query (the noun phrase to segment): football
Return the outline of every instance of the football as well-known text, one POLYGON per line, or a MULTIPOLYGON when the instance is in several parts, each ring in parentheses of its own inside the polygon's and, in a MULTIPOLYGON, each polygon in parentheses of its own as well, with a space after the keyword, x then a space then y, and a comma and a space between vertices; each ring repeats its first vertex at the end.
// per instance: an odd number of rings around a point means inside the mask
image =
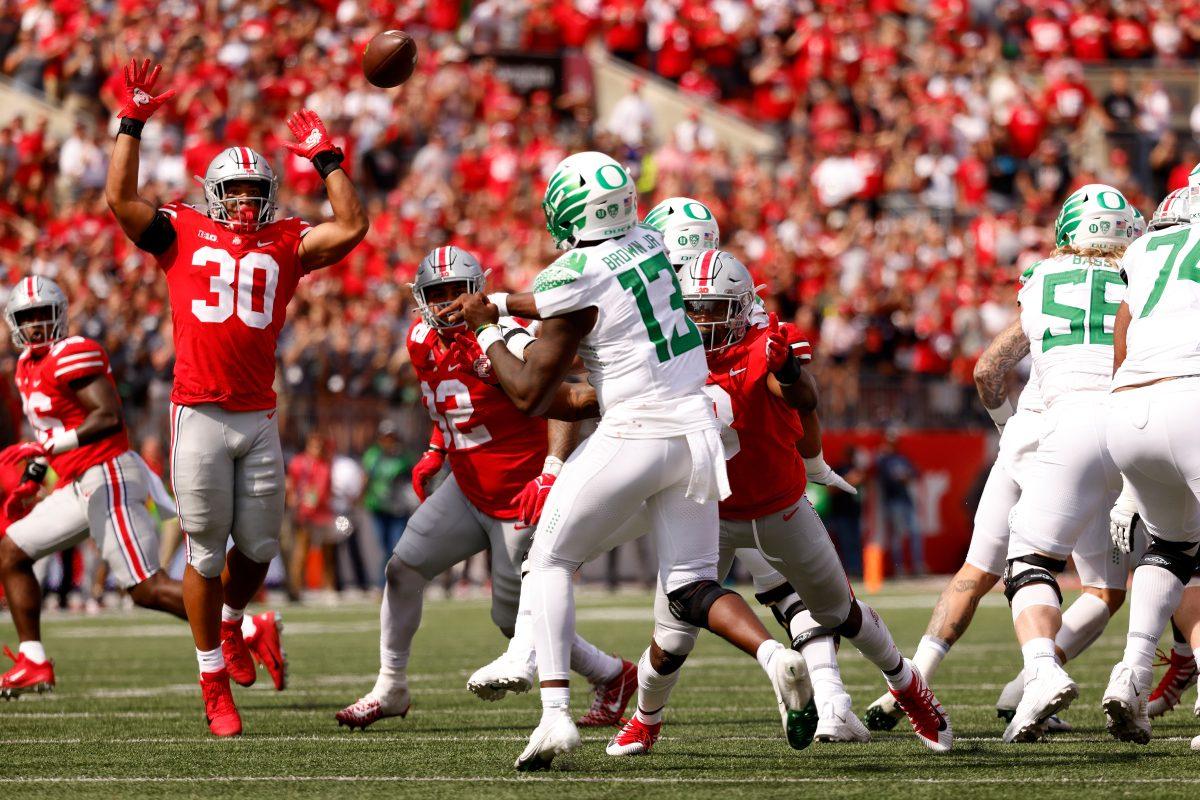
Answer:
POLYGON ((418 56, 416 44, 412 37, 404 31, 396 30, 388 30, 377 34, 368 43, 363 52, 362 67, 364 74, 370 83, 381 88, 390 88, 398 86, 407 81, 414 72, 418 56))

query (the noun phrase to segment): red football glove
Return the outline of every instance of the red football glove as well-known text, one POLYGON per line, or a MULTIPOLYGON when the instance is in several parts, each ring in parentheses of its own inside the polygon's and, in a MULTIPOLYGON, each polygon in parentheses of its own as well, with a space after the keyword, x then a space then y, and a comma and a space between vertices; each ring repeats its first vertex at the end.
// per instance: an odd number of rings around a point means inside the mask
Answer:
POLYGON ((118 118, 128 118, 146 122, 155 111, 175 95, 176 90, 170 89, 155 97, 150 94, 161 72, 161 65, 155 64, 151 70, 151 59, 146 59, 139 65, 135 58, 124 69, 124 89, 127 102, 118 114, 118 118))
POLYGON ((2 512, 5 519, 5 527, 21 519, 27 515, 33 505, 25 503, 28 499, 36 497, 40 489, 40 485, 37 481, 26 480, 13 489, 9 494, 3 506, 2 512))
POLYGON ((767 334, 764 338, 765 352, 768 372, 774 373, 783 368, 787 362, 790 352, 789 343, 785 333, 781 330, 777 314, 773 312, 769 316, 767 334))
POLYGON ((445 452, 441 450, 427 450, 412 470, 412 486, 420 502, 424 502, 428 493, 426 488, 428 483, 441 469, 445 460, 445 452))
POLYGON ((31 459, 46 456, 47 452, 44 446, 33 441, 9 446, 0 452, 0 464, 14 466, 31 459))
POLYGON ((284 147, 297 155, 310 160, 322 153, 335 154, 339 159, 343 157, 343 152, 332 142, 322 120, 314 111, 303 109, 291 115, 287 122, 288 128, 299 143, 283 142, 284 147))
POLYGON ((801 329, 792 323, 785 322, 780 324, 780 330, 784 335, 793 354, 802 364, 812 361, 812 345, 805 337, 801 329))
POLYGON ((556 473, 544 472, 526 484, 515 500, 518 506, 518 519, 525 527, 532 527, 538 523, 547 497, 556 479, 556 473))
POLYGON ((453 361, 464 371, 473 374, 481 380, 492 385, 497 385, 499 381, 494 372, 489 358, 483 354, 475 337, 461 330, 454 337, 454 347, 451 352, 453 361))

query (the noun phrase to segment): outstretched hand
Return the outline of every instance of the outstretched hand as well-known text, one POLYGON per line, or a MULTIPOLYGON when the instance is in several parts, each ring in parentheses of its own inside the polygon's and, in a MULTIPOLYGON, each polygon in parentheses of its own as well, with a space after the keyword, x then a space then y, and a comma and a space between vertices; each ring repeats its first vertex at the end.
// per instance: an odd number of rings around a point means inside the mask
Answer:
POLYGON ((161 64, 156 64, 147 58, 140 64, 134 58, 123 69, 123 80, 126 103, 117 117, 134 119, 145 123, 156 111, 176 94, 176 89, 170 89, 156 96, 151 94, 162 69, 161 64))

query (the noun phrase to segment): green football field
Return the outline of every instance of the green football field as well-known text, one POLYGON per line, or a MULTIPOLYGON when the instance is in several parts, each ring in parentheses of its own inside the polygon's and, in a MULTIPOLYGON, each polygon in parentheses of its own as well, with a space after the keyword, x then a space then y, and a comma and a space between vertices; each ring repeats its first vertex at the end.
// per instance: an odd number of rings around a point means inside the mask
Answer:
MULTIPOLYGON (((182 622, 144 611, 95 618, 53 617, 45 625, 44 640, 57 664, 58 690, 0 705, 0 789, 5 797, 474 797, 479 799, 579 797, 825 797, 958 796, 1046 798, 1112 796, 1169 798, 1200 796, 1200 757, 1187 746, 1200 724, 1191 713, 1194 694, 1155 727, 1155 740, 1147 747, 1115 743, 1105 734, 1098 700, 1112 663, 1119 657, 1125 626, 1124 614, 1071 669, 1083 695, 1066 715, 1077 731, 1037 745, 1005 746, 992 704, 1019 664, 1004 600, 993 592, 933 683, 949 712, 958 738, 952 754, 937 756, 922 748, 903 723, 868 745, 815 745, 803 752, 790 751, 782 737, 772 692, 757 663, 711 637, 703 637, 676 690, 661 740, 649 757, 613 759, 602 752, 610 731, 584 730, 585 747, 552 773, 517 775, 511 766, 538 717, 537 698, 527 695, 484 705, 463 688, 470 671, 499 652, 503 640, 490 624, 486 602, 430 599, 409 669, 414 706, 407 720, 389 719, 357 734, 337 727, 332 714, 371 687, 377 662, 377 609, 369 604, 284 609, 292 685, 285 693, 272 692, 264 675, 252 689, 236 690, 247 734, 237 740, 213 740, 203 722, 190 639, 182 622)), ((638 593, 611 595, 582 592, 579 604, 580 631, 601 646, 636 658, 650 633, 649 596, 638 593)), ((930 590, 895 589, 871 598, 908 654, 915 648, 934 598, 930 590)), ((884 688, 878 673, 848 645, 842 648, 843 673, 859 714, 884 688)), ((582 684, 573 698, 581 711, 591 699, 582 684)), ((16 646, 6 615, 0 639, 16 646)))

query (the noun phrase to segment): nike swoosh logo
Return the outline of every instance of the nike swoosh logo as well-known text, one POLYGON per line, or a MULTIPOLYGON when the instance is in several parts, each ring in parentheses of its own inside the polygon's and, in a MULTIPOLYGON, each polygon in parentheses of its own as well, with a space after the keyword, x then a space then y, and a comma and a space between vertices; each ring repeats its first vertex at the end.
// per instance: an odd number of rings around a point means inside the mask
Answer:
POLYGON ((746 371, 749 368, 742 368, 737 370, 732 370, 728 373, 730 377, 740 374, 746 371))
POLYGON ((785 522, 790 520, 798 511, 800 506, 798 505, 789 513, 784 514, 782 518, 785 522))
POLYGON ((15 681, 20 679, 24 677, 26 673, 25 670, 21 670, 9 676, 11 681, 15 681))
POLYGON ((273 244, 273 241, 261 242, 263 241, 259 241, 255 243, 257 247, 265 247, 270 245, 273 244))

